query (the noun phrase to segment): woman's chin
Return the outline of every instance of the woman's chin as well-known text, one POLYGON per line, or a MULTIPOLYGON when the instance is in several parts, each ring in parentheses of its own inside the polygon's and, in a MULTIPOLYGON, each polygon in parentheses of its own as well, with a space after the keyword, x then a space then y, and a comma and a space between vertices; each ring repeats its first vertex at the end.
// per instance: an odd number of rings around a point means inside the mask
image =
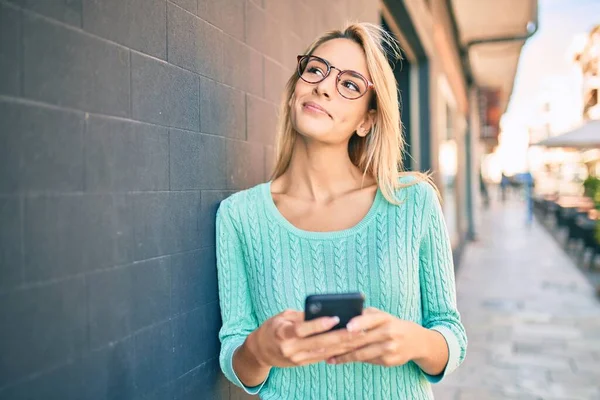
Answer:
POLYGON ((322 130, 312 129, 297 129, 298 133, 305 139, 310 140, 320 141, 324 141, 326 140, 328 136, 326 131, 321 129, 322 130))
POLYGON ((326 137, 331 130, 331 126, 330 126, 319 121, 308 121, 302 120, 298 122, 296 128, 297 132, 301 134, 302 136, 317 139, 326 137))

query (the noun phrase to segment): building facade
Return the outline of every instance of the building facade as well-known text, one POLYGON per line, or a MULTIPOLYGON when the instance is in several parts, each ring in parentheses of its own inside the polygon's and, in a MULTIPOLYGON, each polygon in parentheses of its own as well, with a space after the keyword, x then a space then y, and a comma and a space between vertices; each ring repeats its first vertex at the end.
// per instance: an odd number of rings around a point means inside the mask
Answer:
POLYGON ((600 119, 600 24, 592 29, 589 33, 583 49, 576 56, 576 61, 581 68, 582 74, 583 116, 583 120, 600 119))
POLYGON ((505 0, 491 3, 468 0, 404 1, 385 0, 382 4, 382 16, 405 50, 407 71, 398 77, 404 103, 409 102, 409 112, 403 114, 411 157, 411 165, 416 169, 431 172, 442 195, 444 212, 457 262, 465 243, 476 236, 475 229, 480 201, 480 165, 482 157, 492 152, 498 144, 500 118, 506 109, 511 94, 522 45, 537 31, 537 0, 523 1, 505 0))
MULTIPOLYGON (((583 49, 576 57, 576 61, 581 68, 582 76, 582 98, 583 102, 582 116, 585 121, 596 120, 600 120, 600 25, 596 25, 589 33, 583 49)), ((582 153, 582 160, 585 164, 589 175, 596 176, 600 176, 600 149, 590 149, 582 153)))

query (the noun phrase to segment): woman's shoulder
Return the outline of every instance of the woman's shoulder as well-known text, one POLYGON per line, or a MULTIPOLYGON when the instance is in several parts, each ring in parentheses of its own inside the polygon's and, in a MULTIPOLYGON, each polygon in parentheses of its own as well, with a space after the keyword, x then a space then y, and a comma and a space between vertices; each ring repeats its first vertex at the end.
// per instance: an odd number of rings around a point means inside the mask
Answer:
POLYGON ((226 215, 231 218, 234 216, 240 216, 247 215, 248 212, 264 202, 263 192, 268 183, 262 183, 253 187, 236 192, 232 194, 220 202, 216 216, 221 216, 226 215))
POLYGON ((401 203, 415 203, 424 206, 431 203, 433 199, 438 198, 438 191, 430 177, 424 173, 414 172, 403 172, 398 179, 398 185, 395 192, 397 200, 401 203))

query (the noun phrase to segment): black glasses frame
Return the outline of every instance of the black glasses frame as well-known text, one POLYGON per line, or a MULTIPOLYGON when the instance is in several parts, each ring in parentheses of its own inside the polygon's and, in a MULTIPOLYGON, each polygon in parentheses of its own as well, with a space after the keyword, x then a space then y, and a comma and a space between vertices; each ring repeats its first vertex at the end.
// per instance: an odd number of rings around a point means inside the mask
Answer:
POLYGON ((337 84, 336 85, 336 89, 341 96, 349 100, 356 100, 364 96, 370 89, 374 89, 374 84, 367 79, 361 74, 353 70, 342 70, 332 65, 326 60, 320 57, 312 55, 297 55, 297 71, 299 78, 306 82, 310 84, 316 84, 321 82, 326 79, 329 75, 332 69, 339 71, 336 78, 337 82, 339 83, 341 75, 346 72, 352 73, 361 79, 365 82, 367 87, 364 93, 360 94, 360 96, 352 98, 345 96, 341 93, 337 84), (322 79, 316 82, 310 82, 302 77, 304 71, 300 69, 303 60, 311 58, 317 59, 322 62, 327 66, 327 70, 322 79))

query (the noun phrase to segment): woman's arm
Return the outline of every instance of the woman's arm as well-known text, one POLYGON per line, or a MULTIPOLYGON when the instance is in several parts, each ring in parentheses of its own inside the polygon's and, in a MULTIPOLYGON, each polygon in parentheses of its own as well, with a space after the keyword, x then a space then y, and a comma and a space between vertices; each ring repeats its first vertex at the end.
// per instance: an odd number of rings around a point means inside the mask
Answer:
POLYGON ((219 298, 223 324, 218 336, 221 342, 220 363, 223 372, 227 379, 250 394, 257 394, 267 380, 270 368, 257 368, 257 362, 248 349, 248 337, 257 329, 258 324, 253 307, 247 278, 247 274, 242 245, 238 232, 234 227, 235 222, 233 218, 235 205, 226 200, 220 205, 216 218, 216 240, 219 298))
POLYGON ((424 337, 423 354, 414 360, 422 369, 431 382, 438 382, 445 376, 457 368, 463 361, 466 355, 467 341, 466 333, 457 308, 453 258, 450 240, 440 204, 433 188, 427 184, 423 184, 425 190, 426 208, 428 212, 425 216, 423 224, 423 232, 419 251, 421 296, 424 328, 428 329, 428 333, 424 337))
POLYGON ((413 360, 427 375, 436 376, 443 373, 448 361, 449 355, 448 346, 444 337, 441 333, 435 330, 424 328, 419 336, 420 345, 419 348, 419 353, 413 360))
POLYGON ((266 381, 270 371, 271 367, 260 362, 256 356, 256 350, 257 344, 255 341, 255 336, 253 331, 246 339, 242 345, 234 352, 233 359, 233 368, 239 378, 246 387, 255 387, 266 381))

